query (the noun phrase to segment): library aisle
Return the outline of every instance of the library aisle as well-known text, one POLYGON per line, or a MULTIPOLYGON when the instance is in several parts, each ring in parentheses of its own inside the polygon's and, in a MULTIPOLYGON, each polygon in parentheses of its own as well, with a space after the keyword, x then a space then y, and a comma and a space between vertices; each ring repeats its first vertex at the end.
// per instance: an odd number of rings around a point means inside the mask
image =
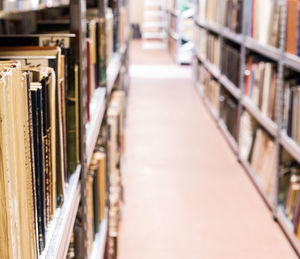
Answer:
POLYGON ((166 52, 159 51, 141 50, 141 42, 131 42, 131 85, 128 108, 126 132, 126 148, 124 160, 123 182, 125 190, 125 200, 120 230, 119 249, 119 259, 202 259, 255 259, 292 259, 297 257, 294 251, 278 225, 272 219, 271 214, 229 147, 201 101, 193 87, 190 68, 174 65, 166 52))

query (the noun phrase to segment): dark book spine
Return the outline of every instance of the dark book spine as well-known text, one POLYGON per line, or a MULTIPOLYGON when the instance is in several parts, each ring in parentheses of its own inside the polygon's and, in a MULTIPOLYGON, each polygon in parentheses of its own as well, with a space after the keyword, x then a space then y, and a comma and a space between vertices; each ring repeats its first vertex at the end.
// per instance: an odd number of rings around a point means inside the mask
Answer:
POLYGON ((99 228, 99 220, 98 222, 99 216, 99 201, 100 203, 99 196, 100 190, 98 190, 98 183, 99 179, 98 170, 94 170, 94 174, 93 189, 93 204, 94 214, 93 212, 94 218, 94 236, 95 238, 95 234, 98 232, 99 228))
POLYGON ((69 52, 67 56, 67 60, 68 68, 67 67, 68 75, 68 82, 66 92, 67 90, 67 101, 66 99, 67 106, 66 115, 67 123, 66 121, 67 127, 67 142, 68 164, 68 171, 69 177, 76 169, 77 164, 76 157, 76 141, 77 143, 76 136, 76 106, 75 83, 75 47, 74 40, 71 38, 69 52))
POLYGON ((100 65, 99 76, 99 84, 100 86, 104 86, 106 83, 106 54, 105 47, 106 49, 105 43, 106 45, 105 36, 105 20, 104 18, 100 18, 99 23, 99 37, 100 41, 98 46, 100 51, 99 54, 100 65))
POLYGON ((46 227, 45 223, 44 202, 44 192, 43 169, 43 150, 42 143, 41 120, 41 95, 40 90, 31 92, 32 102, 32 121, 34 126, 33 129, 34 143, 35 171, 36 188, 37 204, 38 225, 38 229, 39 251, 43 251, 45 247, 45 231, 46 227))
POLYGON ((97 21, 96 26, 96 43, 95 41, 96 47, 96 67, 95 71, 97 71, 95 74, 95 82, 96 82, 95 86, 96 88, 100 85, 101 85, 101 51, 100 47, 101 49, 100 43, 101 45, 101 34, 100 21, 97 21))
POLYGON ((288 117, 287 134, 288 136, 292 137, 292 133, 293 117, 293 111, 294 95, 295 87, 291 87, 290 96, 290 100, 289 105, 290 103, 288 110, 288 117))
POLYGON ((51 190, 50 192, 51 186, 51 179, 50 175, 51 171, 51 134, 50 115, 50 111, 49 88, 49 84, 47 83, 48 79, 44 78, 42 81, 42 85, 43 105, 43 138, 44 162, 45 180, 45 184, 46 216, 46 220, 47 224, 50 220, 51 214, 51 190))
POLYGON ((86 41, 86 56, 87 60, 86 65, 87 65, 86 70, 87 75, 86 86, 86 105, 87 121, 90 121, 90 96, 91 80, 92 80, 91 76, 90 65, 92 57, 90 55, 90 50, 91 46, 89 42, 90 41, 86 41))

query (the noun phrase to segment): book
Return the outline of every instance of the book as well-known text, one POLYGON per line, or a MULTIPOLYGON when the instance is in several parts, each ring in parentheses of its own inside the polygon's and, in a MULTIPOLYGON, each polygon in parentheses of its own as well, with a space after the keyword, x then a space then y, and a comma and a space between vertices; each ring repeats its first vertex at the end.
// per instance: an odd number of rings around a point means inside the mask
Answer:
POLYGON ((275 197, 275 170, 276 162, 275 164, 276 156, 276 147, 274 141, 260 128, 258 128, 255 133, 255 137, 253 143, 253 147, 250 159, 250 163, 253 170, 257 175, 261 181, 261 185, 265 193, 269 197, 273 200, 275 197))
POLYGON ((268 0, 264 1, 252 0, 247 0, 245 6, 246 4, 246 35, 253 38, 263 45, 269 45, 275 47, 279 47, 280 24, 280 20, 282 9, 282 3, 277 0, 268 0))
POLYGON ((224 44, 222 51, 222 59, 221 70, 224 75, 237 87, 239 88, 240 68, 240 53, 238 49, 236 48, 234 44, 230 45, 228 44, 224 44))
POLYGON ((1 244, 1 254, 10 256, 13 258, 23 256, 26 258, 32 258, 36 257, 37 253, 35 238, 35 223, 33 193, 32 170, 30 146, 28 103, 28 87, 27 74, 22 72, 20 62, 1 62, 1 84, 2 88, 1 95, 2 111, 1 113, 3 121, 1 124, 1 138, 4 144, 1 155, 1 169, 3 173, 1 184, 2 191, 1 194, 5 206, 4 211, 1 215, 1 231, 7 234, 8 243, 1 244), (13 100, 9 102, 5 100, 13 100))
POLYGON ((268 117, 275 122, 276 119, 276 113, 275 106, 276 108, 277 85, 277 73, 275 64, 271 62, 267 61, 263 58, 258 56, 252 56, 252 55, 248 57, 246 78, 245 79, 245 89, 244 93, 254 104, 260 110, 263 115, 268 117))
MULTIPOLYGON (((61 117, 61 123, 62 127, 60 131, 64 136, 65 142, 64 146, 68 149, 63 152, 68 155, 64 162, 65 164, 64 172, 68 172, 68 175, 72 174, 76 169, 77 164, 76 157, 73 150, 76 150, 76 143, 80 141, 72 133, 76 129, 75 120, 76 114, 72 110, 72 106, 74 106, 74 92, 75 72, 74 68, 75 58, 74 54, 75 52, 75 34, 69 34, 55 33, 53 34, 42 34, 18 35, 0 36, 0 46, 33 46, 48 47, 55 46, 60 47, 61 51, 60 70, 61 71, 60 75, 57 74, 60 86, 56 89, 60 89, 57 96, 61 96, 60 101, 62 108, 59 113, 61 117), (22 41, 18 40, 22 37, 22 41), (64 108, 68 106, 68 110, 64 108)), ((79 153, 79 150, 75 151, 79 153)))
POLYGON ((226 27, 230 30, 236 33, 242 33, 242 29, 243 5, 243 0, 228 0, 224 1, 212 0, 200 0, 198 6, 198 18, 200 22, 205 22, 218 24, 221 26, 226 27))
POLYGON ((300 94, 299 81, 296 76, 291 79, 289 79, 285 81, 284 89, 284 93, 283 116, 283 121, 284 127, 288 136, 292 138, 299 146, 300 144, 300 135, 299 131, 300 115, 299 104, 300 94))

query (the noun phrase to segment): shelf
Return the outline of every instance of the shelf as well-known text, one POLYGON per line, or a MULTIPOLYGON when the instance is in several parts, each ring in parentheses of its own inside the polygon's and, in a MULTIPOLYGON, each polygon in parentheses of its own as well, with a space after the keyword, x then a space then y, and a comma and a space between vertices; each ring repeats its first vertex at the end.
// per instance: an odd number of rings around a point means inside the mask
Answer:
POLYGON ((106 89, 102 87, 100 87, 95 90, 94 95, 90 103, 90 116, 91 114, 90 122, 86 124, 86 144, 87 160, 87 164, 89 165, 92 157, 99 133, 103 119, 106 107, 106 102, 105 97, 106 93, 106 89))
POLYGON ((261 125, 275 138, 276 138, 278 131, 278 127, 276 123, 274 122, 268 117, 262 114, 261 112, 253 103, 248 97, 244 96, 243 96, 242 100, 242 104, 247 110, 259 123, 261 125))
POLYGON ((196 25, 200 27, 204 28, 213 32, 223 37, 236 43, 241 44, 243 40, 243 38, 242 34, 238 34, 231 31, 228 28, 220 26, 220 25, 212 23, 204 22, 196 20, 194 20, 196 25))
POLYGON ((219 80, 222 85, 238 100, 240 99, 241 94, 241 90, 234 85, 225 75, 221 75, 220 79, 219 80))
POLYGON ((222 29, 224 28, 222 28, 217 24, 211 23, 207 23, 207 22, 205 23, 201 23, 201 27, 202 26, 208 30, 209 30, 215 33, 221 35, 222 33, 222 29))
POLYGON ((102 221, 99 227, 99 232, 96 234, 95 239, 93 243, 93 249, 89 259, 103 259, 104 257, 106 241, 107 237, 108 227, 108 211, 106 208, 105 217, 102 221))
POLYGON ((221 33, 223 37, 236 43, 241 44, 243 40, 243 38, 242 34, 238 34, 231 31, 227 28, 225 27, 224 29, 223 27, 221 33))
POLYGON ((300 257, 300 240, 298 240, 294 232, 294 228, 292 224, 287 218, 284 213, 282 208, 281 207, 277 207, 276 213, 277 212, 276 216, 279 223, 286 235, 290 241, 298 256, 300 257))
POLYGON ((250 178, 259 192, 269 209, 273 210, 274 205, 274 201, 265 193, 262 187, 262 180, 256 174, 253 170, 249 162, 244 160, 240 158, 240 161, 242 165, 248 174, 250 178))
POLYGON ((245 46, 249 49, 258 53, 275 61, 279 61, 281 57, 281 50, 277 48, 270 46, 265 46, 261 44, 257 41, 249 37, 246 37, 245 42, 245 46))
POLYGON ((37 12, 49 9, 56 8, 65 8, 69 7, 69 4, 67 3, 62 3, 60 4, 56 4, 44 6, 39 6, 38 8, 32 9, 17 10, 7 11, 0 10, 0 18, 6 18, 12 15, 24 15, 25 13, 32 12, 37 12))
POLYGON ((298 163, 300 163, 300 148, 297 143, 284 132, 281 132, 280 135, 280 143, 288 152, 293 158, 297 160, 298 163))
POLYGON ((218 125, 220 128, 226 139, 230 145, 230 146, 234 152, 234 153, 238 153, 238 146, 236 141, 228 130, 226 125, 225 124, 222 119, 219 119, 218 121, 218 125))
POLYGON ((297 56, 289 53, 285 53, 284 60, 284 64, 288 67, 300 73, 300 57, 297 56))
POLYGON ((62 207, 57 209, 54 215, 54 219, 50 222, 46 236, 46 246, 40 257, 41 259, 56 258, 65 258, 68 250, 68 246, 70 241, 77 212, 80 200, 80 183, 79 179, 80 177, 81 167, 82 166, 78 165, 76 171, 71 177, 67 185, 66 189, 64 202, 62 207))

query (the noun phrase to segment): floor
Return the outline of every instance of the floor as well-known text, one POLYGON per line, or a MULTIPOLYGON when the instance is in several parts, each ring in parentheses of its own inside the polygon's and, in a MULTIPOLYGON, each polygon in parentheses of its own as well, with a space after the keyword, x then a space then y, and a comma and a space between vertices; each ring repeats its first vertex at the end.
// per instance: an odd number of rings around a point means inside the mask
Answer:
POLYGON ((278 225, 272 219, 272 215, 259 195, 212 119, 205 108, 193 87, 191 69, 174 65, 168 54, 162 51, 142 51, 140 42, 131 42, 131 88, 129 98, 126 133, 126 143, 123 172, 123 182, 125 190, 125 203, 123 207, 123 216, 120 228, 119 247, 119 259, 260 259, 291 259, 298 258, 278 225))

